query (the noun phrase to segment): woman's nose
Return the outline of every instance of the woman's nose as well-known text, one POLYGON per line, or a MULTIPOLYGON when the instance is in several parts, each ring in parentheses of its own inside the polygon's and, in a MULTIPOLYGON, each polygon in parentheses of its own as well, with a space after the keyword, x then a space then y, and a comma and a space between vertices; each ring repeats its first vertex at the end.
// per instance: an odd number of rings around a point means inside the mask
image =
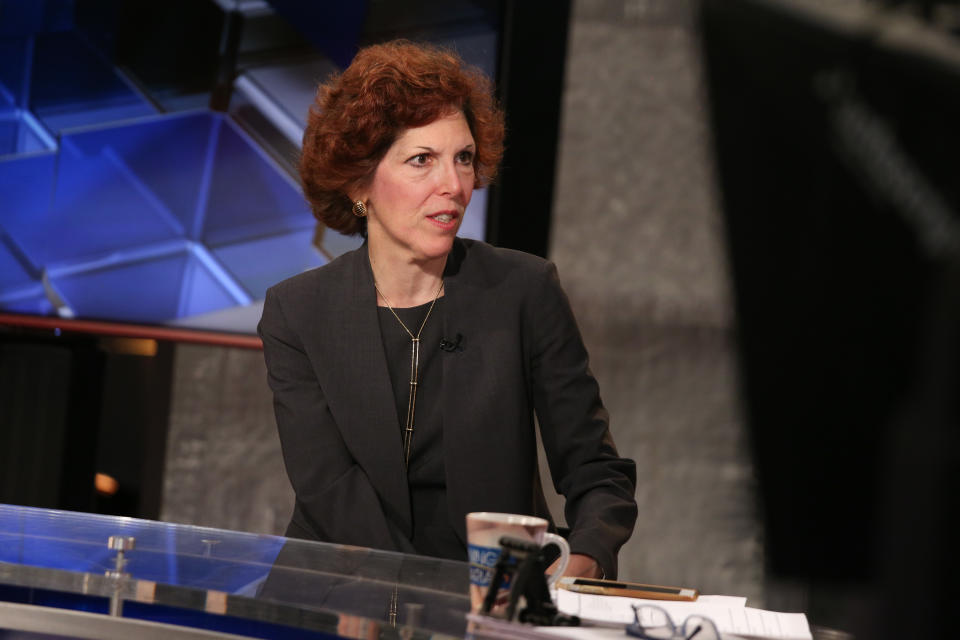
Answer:
POLYGON ((442 163, 439 168, 440 174, 438 178, 438 188, 443 195, 456 196, 463 192, 463 187, 460 175, 455 164, 452 162, 448 163, 442 163))

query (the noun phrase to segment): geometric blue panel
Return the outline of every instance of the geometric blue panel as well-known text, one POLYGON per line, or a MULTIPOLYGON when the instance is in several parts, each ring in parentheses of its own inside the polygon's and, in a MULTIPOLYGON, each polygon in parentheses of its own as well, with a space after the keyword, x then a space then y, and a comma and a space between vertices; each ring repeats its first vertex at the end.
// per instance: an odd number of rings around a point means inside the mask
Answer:
POLYGON ((33 42, 32 38, 8 38, 0 37, 0 107, 26 107, 28 102, 29 84, 29 76, 32 60, 32 50, 33 42))
POLYGON ((37 284, 29 290, 20 292, 20 295, 0 296, 0 310, 7 312, 34 315, 48 316, 53 314, 55 309, 46 296, 41 285, 37 284))
MULTIPOLYGON (((55 173, 56 157, 52 150, 21 155, 0 155, 0 228, 0 232, 6 232, 3 241, 7 252, 13 251, 23 268, 39 274, 42 264, 30 260, 12 232, 25 224, 28 226, 44 218, 49 208, 55 173)), ((48 236, 46 241, 53 241, 55 236, 48 236)))
POLYGON ((132 322, 161 323, 185 316, 209 312, 249 302, 248 297, 236 295, 237 290, 229 282, 224 283, 204 263, 193 250, 186 247, 175 253, 75 271, 54 271, 49 274, 53 286, 76 315, 85 318, 113 319, 132 322))
POLYGON ((27 154, 39 151, 55 150, 56 142, 30 112, 17 108, 0 106, 0 156, 27 154))
POLYGON ((0 36, 25 36, 41 32, 57 31, 69 29, 73 27, 74 0, 0 0, 0 36))
MULTIPOLYGON (((142 119, 122 125, 83 130, 62 135, 57 179, 51 205, 43 210, 24 206, 0 216, 1 224, 34 265, 53 267, 109 256, 123 250, 179 239, 205 238, 211 246, 313 228, 315 223, 297 187, 221 114, 205 110, 142 119)), ((46 190, 34 193, 46 205, 46 190)))
POLYGON ((157 110, 118 75, 115 69, 75 31, 40 35, 35 38, 30 91, 30 107, 51 131, 58 132, 77 127, 113 122, 155 114, 157 110))
POLYGON ((48 300, 43 289, 38 273, 33 272, 18 255, 18 252, 0 228, 0 310, 11 312, 34 314, 47 314, 53 311, 53 307, 48 300))
POLYGON ((20 259, 15 248, 0 227, 0 300, 4 295, 39 283, 39 273, 32 273, 30 268, 20 259))
POLYGON ((274 234, 315 228, 316 222, 296 184, 283 172, 254 144, 228 120, 224 119, 213 149, 208 201, 205 209, 202 239, 207 246, 217 246, 274 234))
MULTIPOLYGON (((52 202, 48 208, 38 211, 27 208, 10 213, 10 218, 0 222, 34 265, 51 267, 109 255, 126 248, 182 238, 180 226, 167 208, 150 193, 139 176, 132 173, 124 158, 100 137, 101 132, 93 131, 62 138, 59 168, 52 202)), ((112 129, 107 135, 117 135, 112 129)))
POLYGON ((311 268, 322 266, 328 261, 312 244, 314 229, 305 230, 212 248, 211 250, 218 260, 254 299, 263 299, 267 288, 281 280, 311 268))
POLYGON ((207 110, 158 115, 63 132, 56 150, 54 140, 29 112, 10 108, 0 114, 0 167, 0 232, 4 233, 2 306, 8 309, 14 297, 26 307, 52 309, 36 287, 41 273, 47 272, 55 292, 76 316, 157 324, 244 305, 262 297, 267 286, 303 270, 324 264, 325 260, 311 245, 315 221, 296 184, 225 115, 207 110), (28 303, 24 296, 40 296, 28 303))

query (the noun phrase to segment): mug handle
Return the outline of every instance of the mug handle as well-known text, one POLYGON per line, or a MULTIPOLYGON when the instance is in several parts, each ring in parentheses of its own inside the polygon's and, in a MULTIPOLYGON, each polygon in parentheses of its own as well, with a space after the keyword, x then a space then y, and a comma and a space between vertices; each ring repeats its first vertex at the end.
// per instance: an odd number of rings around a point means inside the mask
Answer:
POLYGON ((548 588, 554 589, 557 582, 563 574, 568 564, 570 556, 570 548, 567 540, 560 536, 552 533, 548 532, 544 534, 542 547, 552 543, 560 548, 560 563, 552 575, 548 578, 548 588))

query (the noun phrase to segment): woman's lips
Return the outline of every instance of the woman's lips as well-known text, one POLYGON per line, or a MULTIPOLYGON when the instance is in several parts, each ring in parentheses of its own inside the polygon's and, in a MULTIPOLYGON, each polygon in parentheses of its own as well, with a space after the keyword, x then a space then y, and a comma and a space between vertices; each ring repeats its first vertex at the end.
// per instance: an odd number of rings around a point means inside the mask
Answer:
POLYGON ((428 217, 433 223, 443 228, 451 228, 456 226, 456 223, 459 216, 459 213, 455 211, 444 211, 433 214, 428 217))

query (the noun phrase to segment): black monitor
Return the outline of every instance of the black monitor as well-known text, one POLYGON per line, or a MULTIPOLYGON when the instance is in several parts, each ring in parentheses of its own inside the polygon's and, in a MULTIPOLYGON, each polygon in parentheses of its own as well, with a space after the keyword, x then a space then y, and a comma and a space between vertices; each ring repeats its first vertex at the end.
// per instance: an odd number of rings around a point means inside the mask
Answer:
POLYGON ((761 494, 767 559, 772 575, 821 583, 862 585, 882 602, 899 587, 926 582, 930 604, 949 579, 956 553, 947 520, 958 511, 960 462, 957 413, 960 347, 960 41, 906 13, 860 2, 761 0, 702 0, 700 30, 735 299, 745 406, 761 494))

